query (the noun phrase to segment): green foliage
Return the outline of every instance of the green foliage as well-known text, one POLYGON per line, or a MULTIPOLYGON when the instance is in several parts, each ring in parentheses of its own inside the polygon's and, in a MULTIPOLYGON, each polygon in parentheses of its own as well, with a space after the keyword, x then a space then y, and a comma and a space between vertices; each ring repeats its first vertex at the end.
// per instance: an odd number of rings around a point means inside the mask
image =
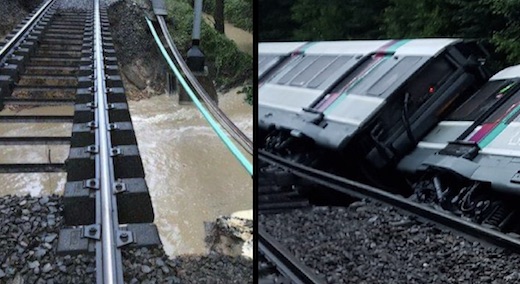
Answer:
POLYGON ((514 0, 401 0, 331 0, 325 1, 303 0, 259 0, 259 41, 322 40, 368 39, 395 38, 454 37, 480 39, 484 43, 489 42, 487 47, 492 54, 494 70, 520 63, 520 1, 514 0))
POLYGON ((386 31, 386 35, 390 37, 454 37, 477 38, 489 39, 492 35, 494 29, 498 28, 502 25, 503 21, 495 17, 492 12, 489 1, 459 0, 440 0, 436 1, 420 0, 413 1, 409 0, 390 0, 389 6, 385 9, 384 20, 386 31))
POLYGON ((248 104, 252 105, 253 101, 253 92, 252 85, 246 85, 237 93, 241 94, 245 94, 246 95, 245 100, 248 104))
POLYGON ((291 8, 295 1, 296 0, 259 0, 258 3, 258 21, 259 41, 287 41, 292 39, 292 34, 294 29, 298 28, 298 24, 291 18, 291 8))
MULTIPOLYGON (((244 81, 251 80, 252 76, 252 56, 242 52, 236 47, 235 43, 217 32, 203 21, 201 33, 201 48, 206 57, 206 63, 209 67, 211 76, 215 79, 217 86, 228 88, 242 84, 244 81)), ((175 42, 181 53, 185 55, 191 44, 191 35, 193 19, 193 9, 187 0, 179 1, 169 0, 167 3, 170 16, 173 22, 173 28, 169 27, 175 42)))
POLYGON ((496 31, 493 35, 491 41, 497 48, 497 50, 507 54, 507 61, 513 64, 517 64, 520 63, 520 43, 518 40, 520 37, 520 1, 500 0, 486 0, 482 2, 486 2, 490 4, 494 17, 505 20, 505 24, 503 28, 496 31))
POLYGON ((379 38, 383 35, 380 28, 382 21, 380 14, 387 5, 387 1, 383 0, 351 0, 347 3, 343 0, 330 0, 326 2, 310 0, 295 0, 291 10, 291 16, 294 21, 299 27, 294 30, 293 38, 297 40, 324 40, 347 39, 372 39, 379 38))

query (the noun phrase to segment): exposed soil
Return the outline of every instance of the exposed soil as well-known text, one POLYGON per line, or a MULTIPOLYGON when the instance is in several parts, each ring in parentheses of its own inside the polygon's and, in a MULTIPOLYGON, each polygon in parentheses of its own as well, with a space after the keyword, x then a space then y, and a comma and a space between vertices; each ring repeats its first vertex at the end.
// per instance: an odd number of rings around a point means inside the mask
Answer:
POLYGON ((111 30, 119 64, 121 73, 123 77, 125 88, 129 99, 137 100, 155 95, 164 93, 166 81, 166 66, 163 59, 149 30, 146 21, 144 17, 146 13, 150 14, 150 6, 149 1, 131 0, 113 1, 108 10, 109 19, 111 26, 111 30))
POLYGON ((0 40, 2 39, 36 7, 43 1, 39 0, 4 0, 0 0, 0 7, 2 7, 2 20, 0 20, 0 40))

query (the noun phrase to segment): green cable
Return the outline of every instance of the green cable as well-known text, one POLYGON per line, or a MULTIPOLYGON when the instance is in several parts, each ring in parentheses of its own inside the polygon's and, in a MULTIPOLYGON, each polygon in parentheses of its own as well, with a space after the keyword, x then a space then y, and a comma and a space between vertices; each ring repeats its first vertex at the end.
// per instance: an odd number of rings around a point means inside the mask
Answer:
POLYGON ((219 125, 208 112, 201 103, 188 85, 162 45, 158 36, 150 20, 145 16, 148 25, 160 50, 181 84, 193 101, 206 120, 207 120, 219 137, 227 147, 238 160, 247 171, 252 177, 252 165, 244 156, 222 130, 219 125))

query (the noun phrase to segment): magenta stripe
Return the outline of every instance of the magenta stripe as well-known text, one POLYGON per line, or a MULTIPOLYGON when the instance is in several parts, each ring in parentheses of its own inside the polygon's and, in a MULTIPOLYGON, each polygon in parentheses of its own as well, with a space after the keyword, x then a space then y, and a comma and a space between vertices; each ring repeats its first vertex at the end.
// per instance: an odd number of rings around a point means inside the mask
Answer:
POLYGON ((468 140, 470 141, 479 143, 477 142, 479 142, 488 134, 495 128, 498 123, 496 122, 492 123, 490 123, 482 125, 482 127, 468 140))
POLYGON ((318 111, 323 111, 321 110, 325 109, 332 104, 333 100, 334 102, 336 98, 339 97, 340 93, 331 93, 329 97, 325 100, 323 100, 315 107, 316 109, 317 107, 318 111))
POLYGON ((318 108, 318 111, 322 112, 327 108, 344 92, 353 84, 366 75, 366 74, 371 68, 373 66, 380 61, 383 57, 378 55, 379 56, 376 56, 377 60, 375 60, 370 64, 364 68, 360 74, 352 79, 349 83, 345 85, 342 89, 337 92, 335 96, 330 96, 324 101, 322 100, 319 107, 315 107, 315 109, 318 108))
POLYGON ((376 55, 383 55, 383 54, 386 50, 387 49, 399 41, 397 40, 391 40, 391 41, 382 46, 376 51, 376 55))
MULTIPOLYGON (((318 110, 316 111, 322 112, 330 106, 340 95, 342 93, 347 89, 355 82, 358 77, 358 76, 356 76, 345 86, 337 93, 334 93, 329 96, 325 99, 320 101, 320 102, 313 108, 318 110)), ((384 52, 390 47, 395 44, 399 40, 390 40, 390 41, 382 46, 376 50, 375 54, 375 58, 379 59, 377 60, 376 60, 369 65, 358 75, 361 76, 375 64, 382 58, 384 57, 384 52)))

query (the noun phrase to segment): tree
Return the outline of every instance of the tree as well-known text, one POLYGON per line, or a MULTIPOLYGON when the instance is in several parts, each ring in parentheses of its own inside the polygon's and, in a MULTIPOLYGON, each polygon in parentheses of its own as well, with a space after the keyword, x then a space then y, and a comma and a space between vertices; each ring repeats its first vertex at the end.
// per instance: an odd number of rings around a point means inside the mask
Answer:
POLYGON ((496 46, 498 51, 504 52, 507 56, 506 65, 520 64, 520 43, 517 38, 520 38, 520 2, 516 1, 500 0, 482 0, 490 5, 494 17, 501 19, 505 22, 504 26, 496 31, 493 35, 491 41, 496 46))
POLYGON ((382 19, 381 15, 389 0, 352 0, 348 1, 340 0, 319 1, 309 0, 296 0, 291 9, 292 14, 292 18, 299 26, 294 32, 294 38, 298 40, 319 40, 352 39, 377 39, 384 35, 381 28, 382 24, 382 19))
POLYGON ((294 22, 291 17, 291 8, 295 0, 258 0, 258 21, 259 41, 287 41, 292 39, 292 31, 297 28, 297 23, 294 22))
POLYGON ((224 6, 224 0, 215 0, 214 17, 215 22, 214 27, 217 31, 223 34, 225 33, 225 29, 224 6))

